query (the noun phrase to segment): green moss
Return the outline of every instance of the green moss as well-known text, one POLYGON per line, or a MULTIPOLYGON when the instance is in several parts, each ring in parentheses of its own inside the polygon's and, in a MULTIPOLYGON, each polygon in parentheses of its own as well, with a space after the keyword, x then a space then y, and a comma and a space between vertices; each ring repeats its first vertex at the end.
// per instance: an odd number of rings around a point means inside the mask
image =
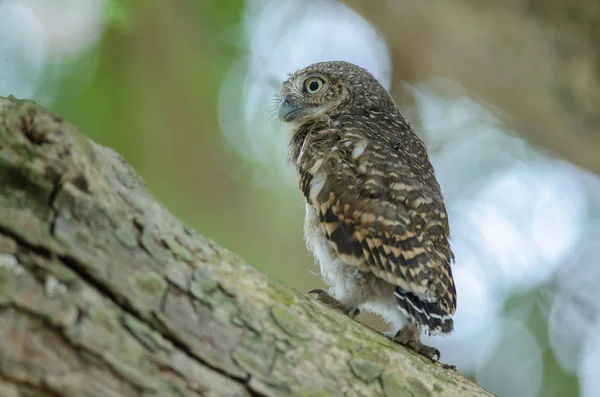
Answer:
MULTIPOLYGON (((117 338, 113 338, 111 345, 111 349, 121 362, 132 365, 135 368, 142 360, 145 353, 144 348, 136 339, 132 338, 127 334, 119 333, 117 338)), ((156 369, 152 369, 152 373, 156 373, 156 369)))
POLYGON ((381 378, 383 389, 386 396, 391 397, 401 396, 405 395, 406 388, 396 374, 384 373, 381 378))
POLYGON ((160 384, 158 390, 155 392, 143 395, 146 396, 154 396, 175 397, 186 397, 189 395, 185 391, 181 389, 178 385, 171 381, 169 381, 160 384))
POLYGON ((206 271, 202 271, 198 270, 194 275, 194 279, 192 283, 190 288, 192 293, 195 295, 197 294, 199 297, 204 296, 208 296, 214 294, 218 290, 219 286, 219 282, 214 275, 206 271))
POLYGON ((420 380, 414 377, 407 377, 407 390, 414 396, 421 396, 426 397, 433 396, 431 392, 420 380))
POLYGON ((237 281, 230 282, 230 281, 226 279, 224 279, 220 281, 219 282, 219 286, 222 291, 227 295, 232 298, 236 296, 238 294, 237 293, 235 286, 233 285, 239 282, 237 281))
POLYGON ((7 236, 0 234, 0 254, 8 254, 12 255, 16 253, 18 248, 18 246, 15 240, 7 236))
POLYGON ((12 297, 14 292, 13 278, 11 270, 8 266, 0 265, 0 305, 8 304, 12 301, 12 297))
POLYGON ((167 263, 171 256, 165 249, 162 245, 157 242, 157 234, 155 226, 147 219, 139 219, 138 222, 142 225, 143 229, 140 240, 141 245, 147 250, 149 254, 159 261, 161 263, 167 263))
POLYGON ((242 369, 253 375, 261 374, 263 375, 267 373, 267 365, 266 360, 259 356, 255 352, 242 348, 238 348, 235 352, 233 356, 234 360, 238 365, 242 369))
POLYGON ((188 286, 190 279, 190 273, 174 266, 169 268, 167 272, 166 279, 172 284, 184 291, 188 290, 188 286))
POLYGON ((300 314, 290 309, 278 306, 276 306, 271 308, 271 315, 275 323, 288 335, 303 340, 309 340, 313 337, 311 334, 302 323, 302 320, 300 314))
POLYGON ((230 319, 233 324, 239 326, 244 326, 256 333, 262 333, 263 329, 261 322, 262 315, 253 307, 249 305, 245 305, 238 310, 230 319))
MULTIPOLYGON (((36 168, 32 163, 33 159, 20 159, 11 163, 9 159, 5 167, 4 163, 0 169, 0 192, 7 197, 17 199, 24 199, 21 195, 16 196, 16 192, 27 192, 26 198, 33 202, 46 204, 53 189, 53 183, 44 174, 38 161, 36 168)), ((20 202, 14 202, 18 209, 24 207, 24 203, 20 202)))
POLYGON ((382 375, 381 379, 384 392, 386 396, 391 397, 409 396, 412 397, 431 397, 432 395, 431 391, 418 379, 413 377, 408 377, 405 381, 397 376, 399 375, 387 372, 382 375))
POLYGON ((360 358, 354 358, 349 361, 349 365, 352 373, 358 378, 366 383, 370 383, 380 377, 383 372, 383 368, 373 362, 372 361, 360 358))
POLYGON ((154 273, 146 273, 144 274, 140 274, 135 277, 135 284, 138 290, 146 294, 151 295, 157 297, 162 297, 167 287, 166 281, 160 276, 154 273))
POLYGON ((301 397, 327 397, 332 396, 332 394, 324 390, 320 389, 315 389, 300 387, 302 388, 299 388, 295 391, 294 396, 301 397))
POLYGON ((88 312, 88 319, 93 323, 99 325, 103 328, 108 330, 112 332, 118 327, 114 320, 113 313, 107 309, 99 307, 92 307, 88 312))
POLYGON ((59 281, 64 284, 69 284, 77 280, 77 276, 75 272, 61 264, 53 261, 49 264, 47 269, 49 273, 53 276, 59 281))
POLYGON ((189 290, 193 297, 206 306, 211 309, 218 307, 226 307, 222 305, 233 305, 237 306, 239 302, 232 298, 234 294, 225 290, 222 283, 214 273, 206 269, 198 269, 193 275, 189 290))
POLYGON ((453 380, 446 375, 445 373, 436 371, 433 374, 434 379, 438 381, 439 383, 434 383, 434 389, 436 385, 442 390, 444 386, 451 385, 453 384, 453 380))
POLYGON ((177 242, 175 238, 171 236, 169 236, 163 240, 167 246, 177 257, 186 262, 193 262, 193 256, 191 252, 186 248, 177 242))
POLYGON ((375 362, 384 362, 388 360, 382 355, 383 351, 382 346, 378 343, 365 337, 359 337, 355 340, 357 341, 354 348, 352 349, 354 357, 365 360, 375 362))
POLYGON ((138 243, 139 233, 130 223, 122 223, 115 229, 114 234, 117 239, 127 248, 132 249, 138 247, 138 243))
POLYGON ((342 333, 337 341, 337 347, 338 345, 341 349, 346 350, 351 352, 356 350, 360 348, 362 346, 356 341, 358 340, 348 338, 345 334, 342 333))
POLYGON ((281 285, 275 281, 270 280, 269 284, 267 288, 267 292, 270 298, 280 303, 284 304, 288 306, 294 305, 295 301, 295 297, 293 292, 287 287, 281 285))
POLYGON ((173 347, 172 345, 164 340, 160 334, 150 328, 146 324, 141 322, 134 317, 126 313, 120 317, 121 323, 133 334, 140 343, 153 352, 159 350, 168 352, 172 351, 173 347))
MULTIPOLYGON (((331 333, 336 333, 347 335, 346 331, 353 321, 348 316, 344 315, 339 311, 330 308, 315 301, 314 303, 307 304, 305 309, 311 320, 313 322, 317 323, 319 327, 326 332, 331 333)), ((350 340, 354 340, 356 338, 350 338, 350 340)))
POLYGON ((386 337, 382 334, 378 332, 373 332, 363 327, 352 327, 345 333, 350 337, 361 341, 361 344, 369 348, 364 350, 375 350, 379 351, 384 348, 398 347, 398 343, 393 341, 386 337))

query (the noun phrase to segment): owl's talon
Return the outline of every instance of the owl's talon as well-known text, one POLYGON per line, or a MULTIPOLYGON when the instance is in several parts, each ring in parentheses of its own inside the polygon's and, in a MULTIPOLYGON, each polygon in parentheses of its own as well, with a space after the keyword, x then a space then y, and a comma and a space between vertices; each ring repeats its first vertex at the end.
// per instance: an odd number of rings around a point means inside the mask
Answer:
POLYGON ((309 290, 309 294, 316 294, 317 301, 321 303, 334 309, 340 310, 351 318, 354 318, 360 314, 360 309, 355 307, 351 307, 344 304, 332 296, 328 293, 320 289, 314 289, 310 291, 309 290))
MULTIPOLYGON (((384 335, 405 346, 425 357, 435 362, 439 361, 441 354, 437 348, 423 344, 420 340, 421 333, 421 329, 412 325, 408 325, 395 334, 391 332, 384 333, 384 335)), ((450 369, 452 366, 448 366, 450 369)))
POLYGON ((441 355, 439 350, 436 348, 431 346, 425 345, 420 342, 417 343, 412 345, 407 346, 409 347, 416 352, 430 359, 434 362, 440 361, 439 360, 441 355))
POLYGON ((456 365, 440 363, 440 364, 442 367, 442 368, 454 371, 457 371, 456 365))
POLYGON ((344 311, 344 313, 353 319, 357 317, 360 313, 360 309, 358 308, 348 308, 349 310, 344 311))

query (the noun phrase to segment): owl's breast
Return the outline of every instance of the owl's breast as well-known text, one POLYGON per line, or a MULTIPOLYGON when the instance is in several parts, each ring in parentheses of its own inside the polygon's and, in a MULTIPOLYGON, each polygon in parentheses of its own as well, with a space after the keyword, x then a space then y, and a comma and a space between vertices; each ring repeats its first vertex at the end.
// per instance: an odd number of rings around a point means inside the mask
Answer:
POLYGON ((304 234, 307 248, 316 259, 320 267, 320 274, 330 286, 333 279, 334 280, 341 267, 346 266, 342 260, 334 253, 329 244, 321 226, 316 210, 311 206, 307 202, 304 229, 304 234))

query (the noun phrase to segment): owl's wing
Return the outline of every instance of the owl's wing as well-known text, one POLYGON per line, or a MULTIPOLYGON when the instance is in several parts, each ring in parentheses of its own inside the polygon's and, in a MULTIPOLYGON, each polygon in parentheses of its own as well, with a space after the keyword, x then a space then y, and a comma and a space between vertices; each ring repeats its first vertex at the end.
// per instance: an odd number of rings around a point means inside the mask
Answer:
MULTIPOLYGON (((448 242, 449 231, 446 212, 438 185, 433 175, 433 170, 425 154, 424 164, 417 155, 411 159, 403 157, 404 153, 394 150, 393 144, 382 146, 378 143, 368 142, 363 138, 346 134, 333 145, 323 145, 306 143, 298 160, 301 188, 307 200, 315 209, 330 246, 345 263, 373 273, 378 277, 398 287, 395 293, 400 308, 429 331, 446 333, 451 331, 452 325, 451 317, 456 308, 456 294, 450 266, 453 255, 448 242)), ((321 132, 312 138, 326 137, 327 132, 321 132)))

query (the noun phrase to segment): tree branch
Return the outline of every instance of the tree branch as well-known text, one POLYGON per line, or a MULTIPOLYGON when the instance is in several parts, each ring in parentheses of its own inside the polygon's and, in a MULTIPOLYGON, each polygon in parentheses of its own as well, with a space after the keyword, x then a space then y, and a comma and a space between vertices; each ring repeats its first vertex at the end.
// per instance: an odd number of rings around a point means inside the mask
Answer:
POLYGON ((140 176, 115 152, 90 141, 62 119, 30 101, 0 98, 0 325, 0 395, 8 397, 27 396, 316 396, 337 395, 360 396, 491 396, 487 392, 455 372, 428 361, 345 316, 319 304, 256 271, 233 254, 192 231, 152 198, 140 176))

